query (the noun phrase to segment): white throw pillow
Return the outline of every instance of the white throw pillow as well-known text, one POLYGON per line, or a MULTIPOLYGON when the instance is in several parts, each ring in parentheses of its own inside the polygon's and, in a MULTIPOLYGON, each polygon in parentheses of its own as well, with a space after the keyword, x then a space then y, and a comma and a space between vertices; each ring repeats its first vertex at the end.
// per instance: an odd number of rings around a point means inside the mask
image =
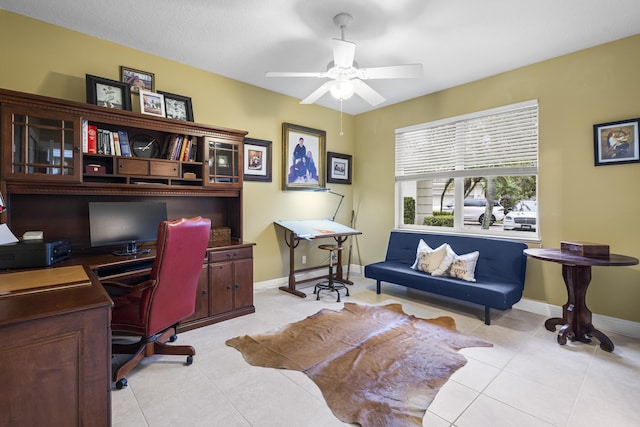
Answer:
POLYGON ((416 259, 411 268, 420 271, 425 272, 430 274, 439 267, 447 253, 446 250, 447 244, 444 244, 433 250, 425 241, 421 239, 417 248, 416 259))
POLYGON ((475 282, 475 269, 480 252, 476 251, 466 254, 458 255, 447 245, 446 255, 438 268, 432 272, 432 276, 445 276, 462 279, 468 281, 475 282))

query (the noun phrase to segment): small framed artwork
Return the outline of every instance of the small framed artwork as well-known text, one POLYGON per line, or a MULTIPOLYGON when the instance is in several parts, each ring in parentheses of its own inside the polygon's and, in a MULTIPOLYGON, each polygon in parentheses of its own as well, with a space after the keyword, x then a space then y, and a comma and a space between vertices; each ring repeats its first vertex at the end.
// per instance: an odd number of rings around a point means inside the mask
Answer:
POLYGON ((272 182, 272 166, 271 141, 249 138, 244 138, 244 165, 243 180, 248 181, 272 182))
POLYGON ((595 166, 628 163, 640 162, 639 131, 639 127, 640 119, 630 119, 628 120, 598 124, 593 126, 594 136, 594 146, 595 166))
POLYGON ((129 86, 121 82, 87 74, 86 77, 86 98, 88 103, 114 109, 131 110, 131 100, 129 86))
POLYGON ((143 89, 139 90, 140 100, 140 105, 141 113, 161 117, 165 117, 165 109, 164 96, 158 93, 147 91, 143 89))
POLYGON ((190 97, 183 96, 161 91, 156 92, 162 94, 164 98, 166 117, 174 119, 193 122, 194 120, 192 105, 192 101, 190 97))
POLYGON ((153 73, 151 73, 127 67, 120 66, 121 80, 124 83, 128 84, 132 93, 139 93, 140 89, 153 92, 155 89, 155 78, 153 73))
POLYGON ((283 122, 283 190, 310 190, 324 188, 326 180, 325 156, 326 132, 324 131, 283 122))
POLYGON ((352 184, 352 156, 350 155, 328 152, 327 155, 327 183, 348 184, 352 184))

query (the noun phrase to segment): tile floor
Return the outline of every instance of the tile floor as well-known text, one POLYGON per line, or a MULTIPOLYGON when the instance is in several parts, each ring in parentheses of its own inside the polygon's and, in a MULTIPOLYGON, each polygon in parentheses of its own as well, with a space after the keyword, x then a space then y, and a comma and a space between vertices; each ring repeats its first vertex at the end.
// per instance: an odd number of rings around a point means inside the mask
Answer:
MULTIPOLYGON (((423 293, 384 283, 382 295, 375 295, 375 281, 353 276, 355 283, 347 301, 366 304, 401 303, 407 313, 426 318, 449 315, 455 319, 459 330, 494 343, 492 348, 469 348, 461 350, 469 362, 451 377, 438 394, 425 415, 422 425, 438 427, 564 426, 571 427, 600 426, 640 426, 640 340, 608 333, 616 346, 614 353, 603 352, 597 344, 571 343, 561 347, 556 343, 554 334, 544 329, 542 316, 518 310, 504 312, 492 311, 492 326, 485 326, 482 320, 483 310, 477 306, 470 307, 428 296, 423 293)), ((155 356, 152 363, 146 362, 128 375, 129 387, 112 392, 113 426, 150 426, 299 427, 345 425, 333 416, 315 385, 301 372, 254 367, 246 363, 238 351, 223 344, 227 339, 238 335, 262 333, 302 319, 325 307, 339 310, 343 305, 326 293, 319 302, 311 297, 302 299, 274 288, 255 291, 256 314, 254 314, 180 334, 178 343, 189 343, 198 349, 192 366, 183 366, 183 357, 155 356)), ((301 288, 310 294, 313 289, 301 288)))

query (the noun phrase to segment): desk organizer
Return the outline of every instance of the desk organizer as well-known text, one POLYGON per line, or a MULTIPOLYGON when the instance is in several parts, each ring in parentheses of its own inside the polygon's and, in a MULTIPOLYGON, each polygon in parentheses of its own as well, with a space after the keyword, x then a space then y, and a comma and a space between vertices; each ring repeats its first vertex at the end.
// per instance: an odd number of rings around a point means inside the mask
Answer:
POLYGON ((211 229, 210 236, 210 240, 216 242, 226 241, 230 241, 231 239, 231 229, 228 227, 215 227, 211 229))

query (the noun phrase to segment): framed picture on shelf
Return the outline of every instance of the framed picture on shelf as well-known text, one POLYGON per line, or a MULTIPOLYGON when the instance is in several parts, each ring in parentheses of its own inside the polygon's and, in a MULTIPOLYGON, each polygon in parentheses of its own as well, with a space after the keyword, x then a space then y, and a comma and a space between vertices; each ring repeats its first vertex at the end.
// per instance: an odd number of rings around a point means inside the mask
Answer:
POLYGON ((249 138, 244 138, 244 162, 243 181, 251 181, 272 182, 272 166, 271 141, 249 138))
POLYGON ((594 148, 595 166, 628 163, 640 162, 639 135, 639 128, 640 119, 631 119, 593 125, 594 139, 594 148))
POLYGON ((155 77, 153 73, 151 73, 123 66, 120 66, 121 81, 129 86, 132 93, 139 93, 140 89, 153 92, 155 89, 155 77))
POLYGON ((166 117, 174 119, 193 122, 194 118, 192 106, 192 101, 190 97, 183 96, 161 91, 156 92, 162 94, 164 98, 166 117))
POLYGON ((161 117, 165 117, 165 109, 164 96, 161 94, 140 89, 139 93, 140 95, 140 105, 141 113, 161 117))
POLYGON ((92 75, 86 74, 86 99, 88 103, 114 109, 127 110, 131 111, 131 100, 129 86, 124 83, 92 75))
POLYGON ((325 131, 310 128, 289 123, 283 123, 283 190, 307 190, 325 187, 325 155, 326 135, 325 131))
POLYGON ((327 183, 348 184, 352 184, 352 156, 333 152, 327 152, 327 183))

